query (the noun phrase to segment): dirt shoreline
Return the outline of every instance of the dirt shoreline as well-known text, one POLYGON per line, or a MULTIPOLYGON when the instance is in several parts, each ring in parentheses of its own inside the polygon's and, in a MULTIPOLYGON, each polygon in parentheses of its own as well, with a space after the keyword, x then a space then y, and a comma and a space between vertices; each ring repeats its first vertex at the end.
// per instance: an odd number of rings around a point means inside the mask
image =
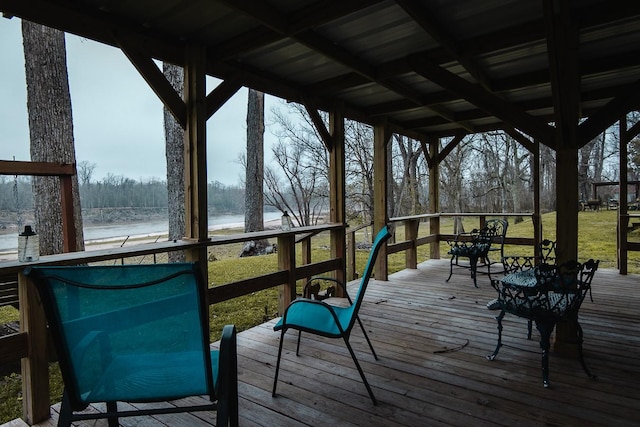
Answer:
MULTIPOLYGON (((152 243, 166 240, 167 233, 149 233, 129 236, 118 236, 89 240, 85 240, 85 250, 91 250, 111 249, 126 245, 128 246, 152 243)), ((209 227, 209 233, 213 232, 217 230, 235 230, 239 233, 243 233, 244 223, 229 223, 227 224, 218 224, 209 227)), ((0 262, 5 261, 11 261, 17 259, 17 248, 10 250, 0 250, 0 262)), ((280 224, 280 219, 274 219, 263 222, 266 230, 279 228, 280 224)), ((95 224, 98 225, 124 225, 133 224, 130 222, 126 222, 119 224, 95 224)), ((1 234, 17 234, 17 229, 12 232, 4 232, 4 229, 1 234)), ((139 223, 146 221, 137 221, 139 223)))

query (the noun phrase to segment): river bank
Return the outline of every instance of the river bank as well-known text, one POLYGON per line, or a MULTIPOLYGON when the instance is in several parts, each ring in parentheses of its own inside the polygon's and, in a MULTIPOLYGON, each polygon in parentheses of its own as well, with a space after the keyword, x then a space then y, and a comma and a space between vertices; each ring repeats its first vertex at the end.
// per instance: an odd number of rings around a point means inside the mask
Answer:
MULTIPOLYGON (((168 219, 152 215, 137 214, 128 216, 129 221, 122 221, 104 222, 93 220, 85 222, 84 233, 86 249, 91 250, 118 247, 134 242, 138 244, 166 240, 168 233, 168 219), (138 218, 134 222, 132 218, 138 218)), ((17 258, 17 246, 18 226, 6 227, 0 230, 0 260, 11 260, 17 258)), ((244 227, 244 214, 228 214, 208 217, 209 232, 226 229, 237 229, 241 232, 244 227)), ((264 225, 266 229, 280 227, 280 212, 265 212, 264 217, 264 225)))

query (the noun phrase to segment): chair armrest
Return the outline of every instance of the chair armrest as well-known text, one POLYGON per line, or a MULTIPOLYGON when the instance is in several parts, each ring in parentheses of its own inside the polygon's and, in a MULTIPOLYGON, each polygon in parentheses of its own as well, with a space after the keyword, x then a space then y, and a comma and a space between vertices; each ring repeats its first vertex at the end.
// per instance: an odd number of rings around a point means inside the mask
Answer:
POLYGON ((237 395, 237 334, 235 325, 224 325, 219 347, 219 353, 218 366, 216 370, 218 374, 217 389, 215 393, 220 400, 238 399, 233 395, 237 395))
POLYGON ((330 314, 334 321, 337 327, 341 334, 344 334, 344 330, 336 313, 334 309, 335 307, 323 301, 303 298, 299 298, 291 302, 285 311, 282 320, 282 325, 287 325, 287 319, 289 311, 293 308, 301 304, 306 305, 314 305, 320 308, 326 310, 330 314))
MULTIPOLYGON (((310 288, 314 287, 313 283, 317 281, 328 281, 337 284, 343 291, 350 304, 354 304, 353 303, 349 295, 346 287, 343 282, 331 277, 314 277, 307 281, 303 290, 303 298, 311 298, 307 294, 310 288)), ((327 295, 328 297, 332 295, 327 295)), ((315 299, 320 299, 319 297, 315 299)))

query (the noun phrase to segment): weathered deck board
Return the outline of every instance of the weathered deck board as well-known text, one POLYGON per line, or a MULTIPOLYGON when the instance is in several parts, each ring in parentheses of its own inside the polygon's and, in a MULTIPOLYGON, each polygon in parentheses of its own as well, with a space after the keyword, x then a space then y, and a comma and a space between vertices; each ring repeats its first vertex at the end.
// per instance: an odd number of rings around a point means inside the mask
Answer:
MULTIPOLYGON (((479 289, 474 288, 465 272, 457 272, 447 284, 448 262, 441 260, 422 263, 417 270, 405 270, 391 276, 388 282, 372 280, 361 311, 361 316, 380 359, 375 361, 357 325, 350 339, 380 405, 373 406, 342 341, 303 335, 300 358, 295 356, 296 332, 286 334, 277 399, 271 397, 279 334, 272 331, 273 321, 240 333, 238 337, 241 426, 296 426, 309 425, 372 426, 461 425, 468 426, 604 425, 630 426, 640 424, 640 276, 620 276, 615 270, 599 270, 594 278, 593 301, 585 300, 580 317, 585 336, 585 357, 597 380, 588 379, 577 359, 561 357, 550 353, 550 390, 542 387, 539 348, 535 328, 532 341, 526 340, 526 321, 508 315, 504 318, 504 344, 496 360, 490 362, 484 357, 493 351, 496 343, 496 320, 484 304, 495 295, 486 276, 478 277, 479 289)), ((215 413, 158 416, 151 424, 177 426, 211 425, 215 423, 215 413)), ((149 417, 122 419, 122 426, 149 425, 149 417)), ((53 426, 59 406, 54 405, 52 420, 39 426, 53 426)), ((85 425, 102 426, 107 424, 100 421, 85 425)))

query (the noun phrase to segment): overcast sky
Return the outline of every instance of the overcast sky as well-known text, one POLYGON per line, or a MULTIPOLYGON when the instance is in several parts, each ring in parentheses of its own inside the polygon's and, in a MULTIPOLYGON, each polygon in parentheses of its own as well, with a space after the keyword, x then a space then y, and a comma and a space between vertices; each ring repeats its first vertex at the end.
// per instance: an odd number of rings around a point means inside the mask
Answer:
MULTIPOLYGON (((107 174, 122 175, 137 180, 166 179, 166 169, 163 128, 163 105, 124 55, 117 49, 68 34, 66 39, 69 80, 72 102, 76 156, 77 162, 88 161, 96 165, 93 181, 103 179, 107 174)), ((20 19, 0 19, 0 160, 29 160, 29 138, 26 99, 26 90, 20 19)), ((208 181, 219 181, 226 185, 239 185, 244 173, 237 161, 238 156, 246 150, 246 112, 247 90, 243 88, 207 122, 208 181)), ((265 160, 270 159, 270 147, 274 138, 267 128, 265 135, 265 160)), ((270 109, 280 101, 267 96, 265 110, 268 119, 270 109)), ((209 79, 207 91, 217 86, 217 81, 209 79)))

